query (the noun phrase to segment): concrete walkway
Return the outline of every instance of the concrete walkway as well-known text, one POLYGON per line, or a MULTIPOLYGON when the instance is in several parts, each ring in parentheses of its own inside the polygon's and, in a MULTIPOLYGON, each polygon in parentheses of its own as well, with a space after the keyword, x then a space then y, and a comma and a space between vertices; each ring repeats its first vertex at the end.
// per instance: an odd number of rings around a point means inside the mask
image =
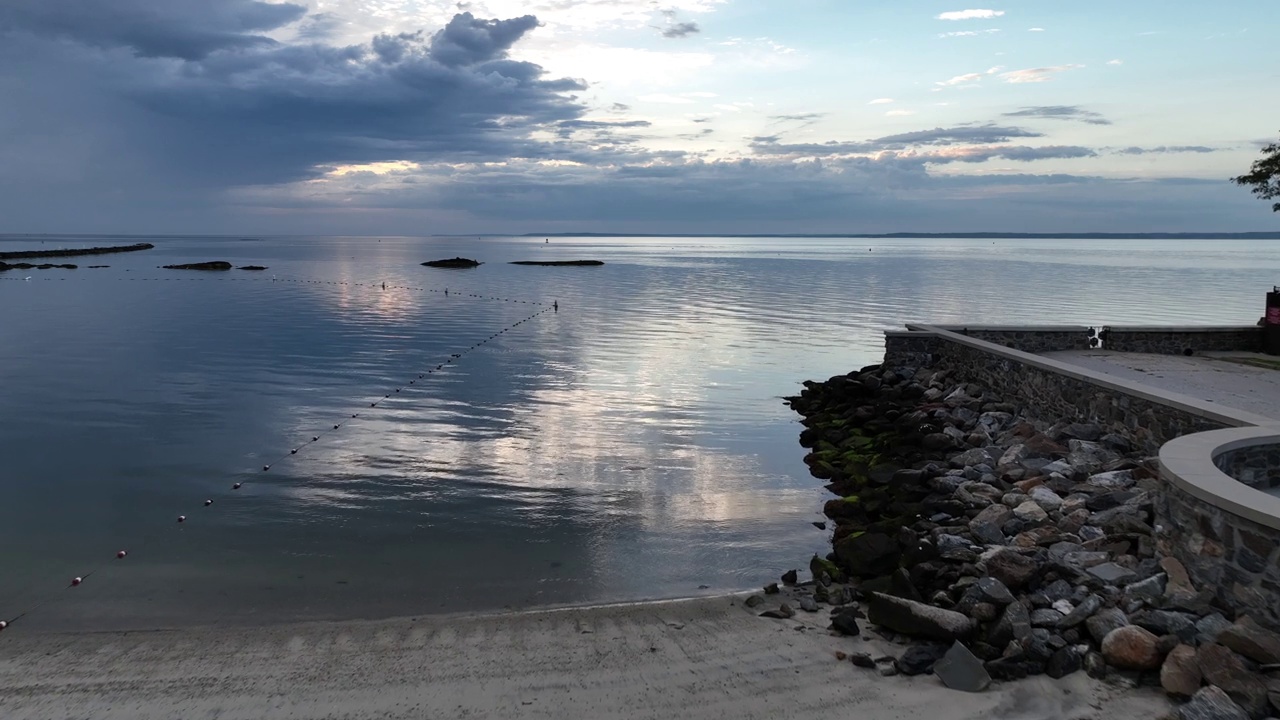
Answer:
POLYGON ((1189 357, 1183 356, 1113 352, 1102 350, 1078 350, 1043 353, 1047 357, 1156 388, 1180 393, 1196 398, 1280 420, 1280 369, 1254 367, 1230 361, 1225 358, 1252 358, 1276 363, 1280 358, 1248 353, 1205 353, 1189 357))
POLYGON ((798 718, 922 719, 1154 718, 1170 708, 1161 694, 1151 689, 1119 691, 1078 673, 1057 681, 1042 677, 995 686, 979 695, 947 690, 932 676, 886 678, 834 658, 835 650, 883 652, 860 639, 831 636, 825 612, 784 620, 762 619, 742 606, 740 596, 684 601, 487 616, 441 616, 347 623, 92 634, 37 634, 14 626, 0 635, 0 711, 5 720, 75 718, 114 719, 173 718, 265 719, 280 718, 586 718, 604 720, 627 718, 753 719, 798 718))

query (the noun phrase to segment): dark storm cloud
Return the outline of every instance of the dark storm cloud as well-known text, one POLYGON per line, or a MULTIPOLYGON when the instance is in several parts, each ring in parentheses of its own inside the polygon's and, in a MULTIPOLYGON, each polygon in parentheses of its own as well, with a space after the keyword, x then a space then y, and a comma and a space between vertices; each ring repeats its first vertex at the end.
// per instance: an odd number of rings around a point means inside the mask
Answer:
POLYGON ((1035 106, 1024 108, 1014 112, 1004 113, 1003 117, 1022 117, 1076 121, 1098 125, 1110 125, 1111 121, 1107 119, 1099 113, 1087 110, 1077 106, 1035 106))
POLYGON ((700 32, 700 28, 696 22, 681 22, 667 26, 661 30, 661 34, 667 38, 683 38, 700 32))
POLYGON ((142 34, 104 20, 141 12, 142 0, 129 0, 89 15, 104 21, 96 29, 23 0, 17 5, 2 4, 6 30, 0 38, 0 87, 13 87, 0 109, 0 126, 13 138, 28 134, 39 139, 59 134, 77 141, 17 147, 0 172, 15 177, 46 164, 79 166, 86 181, 99 171, 114 188, 142 191, 146 185, 218 188, 284 182, 313 176, 325 165, 448 158, 503 159, 511 156, 550 157, 560 152, 558 146, 529 140, 531 131, 580 118, 585 108, 571 94, 585 88, 579 80, 547 79, 541 66, 508 58, 508 49, 538 24, 533 16, 487 21, 462 12, 439 32, 380 35, 363 45, 336 47, 307 42, 284 44, 255 40, 245 32, 297 19, 299 12, 287 6, 232 0, 166 3, 148 27, 165 29, 142 34), (193 34, 199 35, 190 47, 172 47, 164 60, 152 56, 193 34), (129 184, 120 174, 137 168, 136 184, 129 184), (184 9, 193 13, 185 26, 177 15, 184 9), (119 44, 103 49, 107 37, 119 44))
POLYGON ((902 150, 912 146, 946 146, 1003 143, 1015 138, 1037 138, 1044 134, 1020 128, 988 124, 984 125, 968 125, 896 134, 865 141, 831 141, 824 143, 812 143, 790 144, 779 143, 778 135, 754 137, 752 149, 762 155, 814 155, 818 156, 869 153, 891 150, 902 150))
POLYGON ((1127 155, 1162 154, 1177 153, 1211 153, 1219 151, 1214 148, 1203 146, 1162 146, 1147 148, 1133 146, 1114 151, 1118 154, 1127 155))
POLYGON ((99 47, 127 47, 141 57, 167 57, 196 60, 222 49, 270 46, 276 42, 258 33, 278 28, 303 18, 307 8, 293 3, 269 3, 252 0, 55 0, 4 0, 0 5, 0 31, 24 32, 46 37, 61 38, 99 47))

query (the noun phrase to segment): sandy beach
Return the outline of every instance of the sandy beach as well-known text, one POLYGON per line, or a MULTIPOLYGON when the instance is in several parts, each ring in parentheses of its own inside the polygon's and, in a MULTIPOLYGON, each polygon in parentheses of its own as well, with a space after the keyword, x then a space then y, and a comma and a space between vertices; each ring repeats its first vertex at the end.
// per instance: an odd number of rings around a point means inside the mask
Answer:
POLYGON ((6 720, 76 718, 136 720, 146 718, 423 718, 427 717, 518 718, 754 718, 809 717, 836 710, 866 720, 900 718, 1102 718, 1152 718, 1169 706, 1153 691, 1119 691, 1077 673, 1056 682, 1044 677, 995 686, 981 695, 949 691, 933 676, 886 678, 835 659, 834 652, 903 650, 828 633, 825 613, 804 614, 792 620, 765 620, 741 605, 742 595, 681 601, 552 610, 500 615, 434 616, 377 621, 302 624, 254 628, 212 628, 115 633, 32 633, 15 626, 0 637, 0 707, 6 720))

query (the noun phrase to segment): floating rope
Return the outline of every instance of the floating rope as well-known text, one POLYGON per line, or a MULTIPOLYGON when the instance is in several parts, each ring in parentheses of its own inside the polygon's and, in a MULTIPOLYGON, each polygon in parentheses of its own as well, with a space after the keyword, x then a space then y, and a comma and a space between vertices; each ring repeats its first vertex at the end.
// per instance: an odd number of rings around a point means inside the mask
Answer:
MULTIPOLYGON (((431 368, 419 373, 415 377, 370 403, 370 408, 376 408, 378 404, 432 374, 441 371, 467 354, 521 325, 529 322, 548 312, 558 312, 558 300, 550 305, 471 345, 460 353, 451 353, 449 358, 431 368)), ((319 442, 325 435, 339 430, 351 421, 359 418, 361 413, 352 413, 349 418, 332 425, 332 429, 311 435, 310 440, 301 442, 262 467, 262 472, 269 472, 275 465, 297 454, 308 446, 319 442)), ((281 280, 273 277, 269 280, 262 278, 227 278, 226 280, 279 282, 342 285, 439 292, 449 295, 447 287, 441 290, 380 284, 290 279, 281 280)), ((49 595, 7 620, 0 620, 0 632, 61 596, 49 595)), ((463 294, 463 296, 479 299, 546 306, 546 303, 474 294, 463 294)), ((90 577, 105 567, 105 564, 72 579, 63 589, 79 588, 90 577)), ((207 278, 128 278, 132 280, 174 280, 207 281, 207 278)), ((129 555, 129 550, 121 549, 114 554, 114 560, 125 560, 129 555)), ((231 484, 232 492, 243 488, 244 480, 231 484)), ((186 515, 177 515, 177 524, 184 524, 188 519, 186 515)), ((215 503, 211 497, 203 501, 204 507, 210 507, 215 503)), ((149 536, 135 548, 148 542, 149 536)))

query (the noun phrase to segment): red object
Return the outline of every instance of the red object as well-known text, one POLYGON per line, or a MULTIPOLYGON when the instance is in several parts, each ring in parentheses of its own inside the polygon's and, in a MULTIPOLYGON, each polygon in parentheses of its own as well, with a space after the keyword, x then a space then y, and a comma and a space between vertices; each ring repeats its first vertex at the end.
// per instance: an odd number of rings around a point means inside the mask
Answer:
POLYGON ((80 585, 84 580, 80 577, 75 577, 71 582, 71 586, 76 586, 80 585))
POLYGON ((121 559, 125 558, 127 554, 126 551, 122 550, 117 552, 116 557, 117 559, 121 559))

